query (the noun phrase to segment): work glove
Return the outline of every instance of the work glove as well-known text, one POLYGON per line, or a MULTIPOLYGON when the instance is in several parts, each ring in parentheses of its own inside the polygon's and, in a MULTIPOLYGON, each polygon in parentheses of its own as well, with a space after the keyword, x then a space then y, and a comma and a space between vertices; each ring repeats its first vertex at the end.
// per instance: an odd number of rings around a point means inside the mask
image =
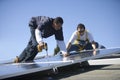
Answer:
POLYGON ((48 49, 47 45, 48 44, 44 42, 40 42, 37 46, 38 51, 41 52, 42 52, 43 49, 47 50, 48 49))

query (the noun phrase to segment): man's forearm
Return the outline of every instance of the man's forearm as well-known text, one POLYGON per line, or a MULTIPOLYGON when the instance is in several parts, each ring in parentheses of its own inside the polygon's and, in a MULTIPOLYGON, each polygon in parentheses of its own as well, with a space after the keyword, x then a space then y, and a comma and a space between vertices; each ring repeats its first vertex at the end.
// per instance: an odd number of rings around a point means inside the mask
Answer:
POLYGON ((66 48, 68 51, 71 45, 71 43, 69 42, 66 47, 66 48))
POLYGON ((96 49, 96 45, 95 42, 92 42, 92 46, 94 50, 96 49))
POLYGON ((43 42, 42 38, 41 33, 38 29, 35 29, 35 34, 36 40, 38 43, 43 42))

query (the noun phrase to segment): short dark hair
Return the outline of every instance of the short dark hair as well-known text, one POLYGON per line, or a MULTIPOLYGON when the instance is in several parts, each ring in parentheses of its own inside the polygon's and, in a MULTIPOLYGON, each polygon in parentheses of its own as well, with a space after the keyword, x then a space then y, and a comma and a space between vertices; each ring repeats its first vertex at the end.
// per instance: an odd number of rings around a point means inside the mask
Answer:
POLYGON ((79 25, 78 23, 77 29, 77 31, 79 27, 81 29, 82 27, 85 31, 85 25, 81 23, 79 25))
POLYGON ((63 24, 63 19, 60 17, 56 17, 54 20, 54 22, 58 24, 59 23, 63 24))

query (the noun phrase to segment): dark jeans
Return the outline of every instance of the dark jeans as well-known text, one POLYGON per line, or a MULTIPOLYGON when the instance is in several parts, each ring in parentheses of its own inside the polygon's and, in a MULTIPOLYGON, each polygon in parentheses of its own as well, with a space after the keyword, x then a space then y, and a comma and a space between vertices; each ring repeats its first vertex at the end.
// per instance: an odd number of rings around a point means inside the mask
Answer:
MULTIPOLYGON (((68 52, 75 51, 79 51, 80 50, 80 46, 76 45, 77 44, 72 44, 68 51, 68 52)), ((94 49, 93 48, 91 43, 87 43, 85 47, 82 49, 85 50, 83 49, 88 50, 94 49)), ((98 47, 99 44, 96 42, 95 43, 97 49, 98 47)))
MULTIPOLYGON (((74 44, 72 44, 69 50, 68 51, 68 52, 75 51, 80 51, 80 47, 78 45, 74 44)), ((85 50, 83 49, 88 50, 89 50, 93 49, 92 45, 93 44, 90 43, 86 44, 86 46, 82 49, 85 50)), ((83 67, 88 66, 89 66, 89 65, 88 61, 85 61, 81 63, 81 66, 85 66, 83 67)), ((98 47, 99 44, 96 42, 95 43, 97 49, 98 47)))
POLYGON ((30 27, 31 36, 27 46, 20 55, 19 58, 19 60, 20 62, 33 61, 38 52, 37 47, 38 44, 35 37, 35 29, 30 27))

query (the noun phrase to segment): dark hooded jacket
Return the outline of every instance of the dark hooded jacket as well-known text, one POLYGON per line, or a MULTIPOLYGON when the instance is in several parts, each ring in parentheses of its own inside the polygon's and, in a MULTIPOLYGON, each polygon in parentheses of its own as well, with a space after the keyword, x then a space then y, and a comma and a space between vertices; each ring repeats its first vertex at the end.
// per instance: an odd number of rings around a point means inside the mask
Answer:
POLYGON ((44 16, 38 16, 36 17, 32 17, 32 18, 29 23, 29 25, 30 27, 35 29, 38 28, 41 32, 41 36, 44 38, 51 37, 49 36, 55 35, 55 39, 58 40, 63 41, 64 40, 63 35, 62 26, 60 30, 55 30, 52 25, 53 25, 53 20, 55 19, 44 16))

